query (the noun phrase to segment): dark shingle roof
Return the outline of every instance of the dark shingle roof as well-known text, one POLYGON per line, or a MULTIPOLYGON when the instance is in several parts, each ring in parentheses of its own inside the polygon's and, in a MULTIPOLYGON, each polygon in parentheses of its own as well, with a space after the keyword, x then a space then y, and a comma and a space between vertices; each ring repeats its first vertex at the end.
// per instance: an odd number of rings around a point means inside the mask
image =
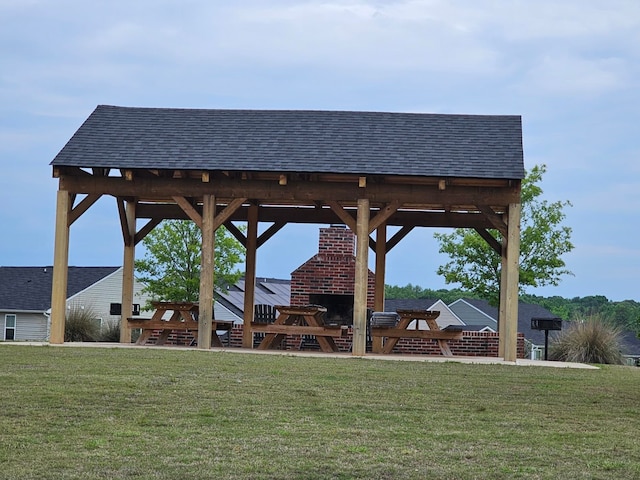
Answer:
POLYGON ((406 175, 478 178, 522 179, 524 175, 521 116, 427 114, 333 111, 224 110, 116 107, 100 105, 87 119, 52 162, 56 166, 120 168, 268 171, 285 172, 406 175))
POLYGON ((384 309, 387 312, 394 312, 398 310, 414 310, 419 309, 423 310, 428 309, 437 302, 437 299, 393 299, 385 298, 384 309))
MULTIPOLYGON (((545 335, 544 331, 536 330, 531 329, 531 319, 535 317, 544 318, 552 318, 557 317, 545 308, 539 305, 519 302, 518 307, 518 332, 523 333, 526 339, 537 345, 544 345, 544 341, 545 335)), ((487 301, 476 299, 464 299, 470 304, 474 306, 497 321, 498 319, 498 309, 489 305, 487 301)), ((563 327, 566 326, 563 321, 563 327)))
MULTIPOLYGON (((45 311, 51 307, 52 276, 54 270, 50 265, 45 267, 0 267, 0 310, 22 310, 45 311)), ((116 271, 120 267, 68 267, 68 277, 67 298, 83 290, 116 271)))

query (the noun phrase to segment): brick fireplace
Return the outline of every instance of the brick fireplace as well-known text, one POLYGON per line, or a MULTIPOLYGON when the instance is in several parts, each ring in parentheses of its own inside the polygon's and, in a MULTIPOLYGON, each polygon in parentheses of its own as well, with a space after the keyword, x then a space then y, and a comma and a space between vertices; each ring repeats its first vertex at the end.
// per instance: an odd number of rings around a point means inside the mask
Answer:
MULTIPOLYGON (((295 270, 291 276, 291 304, 297 306, 316 304, 326 307, 325 322, 334 323, 349 325, 353 323, 353 313, 355 274, 355 234, 343 225, 320 228, 318 253, 295 270)), ((367 307, 373 309, 375 281, 373 272, 368 271, 367 307)))

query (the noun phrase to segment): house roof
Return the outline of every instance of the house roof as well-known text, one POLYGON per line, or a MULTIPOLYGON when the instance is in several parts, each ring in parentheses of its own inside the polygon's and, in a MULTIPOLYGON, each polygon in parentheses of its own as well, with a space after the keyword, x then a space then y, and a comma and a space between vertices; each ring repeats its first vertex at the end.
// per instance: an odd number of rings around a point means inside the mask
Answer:
MULTIPOLYGON (((290 281, 279 279, 258 277, 256 279, 254 301, 256 305, 261 304, 274 305, 288 305, 290 302, 290 281)), ((231 286, 225 291, 216 290, 216 300, 240 318, 243 318, 244 304, 245 281, 242 279, 235 284, 231 286)))
POLYGON ((640 356, 640 339, 636 333, 632 331, 626 330, 621 333, 622 347, 624 355, 640 356))
MULTIPOLYGON (((535 317, 548 318, 552 318, 557 317, 545 308, 539 305, 519 302, 518 309, 518 326, 517 331, 524 334, 526 339, 536 345, 544 345, 545 339, 545 335, 544 331, 531 329, 531 319, 535 317)), ((463 299, 469 304, 475 307, 493 319, 497 322, 498 316, 498 309, 490 305, 487 301, 476 299, 463 299)))
MULTIPOLYGON (((42 267, 0 267, 0 310, 6 311, 8 310, 47 311, 51 306, 52 282, 53 267, 49 266, 42 267)), ((76 294, 116 271, 119 267, 68 267, 67 298, 76 294)))
POLYGON ((524 175, 521 116, 467 115, 335 111, 180 109, 174 108, 142 108, 99 105, 91 114, 51 163, 55 166, 146 169, 274 171, 284 172, 396 175, 504 179, 523 179, 524 175))
POLYGON ((473 304, 471 299, 458 299, 449 305, 450 310, 454 312, 467 326, 488 327, 497 332, 497 319, 492 317, 478 308, 478 307, 473 304))
POLYGON ((419 299, 397 299, 385 298, 384 310, 388 312, 394 312, 400 309, 410 310, 421 309, 428 309, 438 301, 438 299, 429 299, 425 298, 419 299))

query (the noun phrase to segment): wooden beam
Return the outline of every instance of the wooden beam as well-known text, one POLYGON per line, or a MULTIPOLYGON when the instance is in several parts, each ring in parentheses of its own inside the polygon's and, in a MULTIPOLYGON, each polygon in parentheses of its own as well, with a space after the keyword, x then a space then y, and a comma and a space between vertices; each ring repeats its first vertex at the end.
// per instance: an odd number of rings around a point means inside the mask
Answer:
POLYGON ((249 208, 249 220, 247 226, 247 234, 245 264, 245 289, 244 294, 243 337, 242 342, 243 348, 253 348, 253 333, 251 327, 254 315, 256 272, 257 239, 258 223, 258 205, 252 204, 249 208))
MULTIPOLYGON (((392 214, 385 223, 389 226, 401 226, 459 228, 494 228, 487 218, 479 212, 457 213, 439 211, 407 210, 403 209, 392 214)), ((330 208, 315 208, 295 206, 264 206, 260 205, 260 222, 278 223, 282 226, 288 223, 319 224, 328 224, 335 223, 336 213, 330 208)), ((138 218, 154 218, 159 217, 169 219, 188 219, 184 211, 174 204, 158 203, 139 203, 137 211, 138 218)), ((247 221, 248 206, 242 206, 229 218, 233 221, 247 221)), ((353 220, 355 216, 355 209, 342 208, 353 220)))
POLYGON ((233 200, 215 217, 213 226, 215 231, 221 225, 228 221, 235 212, 243 203, 247 201, 247 197, 243 197, 239 198, 236 198, 233 200))
POLYGON ((357 222, 337 201, 329 200, 326 203, 344 224, 348 226, 353 232, 356 232, 357 226, 357 222))
POLYGON ((151 218, 136 234, 134 240, 134 244, 136 245, 145 238, 147 234, 151 232, 162 220, 161 218, 151 218))
POLYGON ((514 187, 472 187, 449 185, 445 191, 440 191, 436 185, 431 187, 422 185, 379 183, 369 182, 365 190, 352 183, 291 180, 284 187, 272 181, 262 180, 242 180, 238 178, 217 178, 213 183, 203 183, 199 179, 155 178, 136 177, 133 181, 127 181, 119 177, 80 176, 62 175, 59 180, 62 188, 72 193, 103 194, 136 197, 143 199, 167 199, 174 196, 189 197, 200 197, 211 192, 213 184, 217 198, 229 198, 248 197, 257 199, 262 203, 278 203, 286 201, 307 202, 330 199, 342 202, 353 202, 357 198, 367 198, 372 204, 385 204, 397 200, 403 204, 422 205, 445 205, 474 207, 478 205, 505 206, 514 202, 519 202, 519 190, 514 187))
POLYGON ((228 221, 223 224, 226 228, 243 247, 247 248, 247 238, 243 232, 230 221, 228 221))
POLYGON ((377 229, 381 225, 385 223, 398 209, 401 205, 399 201, 396 200, 387 205, 378 212, 371 220, 369 226, 370 230, 369 233, 370 233, 377 229))
POLYGON ((198 342, 198 348, 203 349, 211 349, 211 336, 213 317, 213 300, 215 253, 215 230, 214 226, 215 210, 215 197, 210 194, 203 197, 202 232, 201 265, 199 301, 198 342))
POLYGON ((124 245, 126 246, 128 242, 131 242, 129 235, 129 231, 126 213, 125 201, 122 197, 117 197, 116 200, 119 216, 121 231, 123 238, 124 245))
POLYGON ((397 231, 387 243, 386 246, 386 251, 387 253, 399 243, 409 233, 413 230, 414 226, 404 226, 398 231, 397 231))
POLYGON ((478 208, 487 218, 494 228, 498 230, 503 236, 507 236, 507 227, 506 223, 502 220, 501 216, 496 213, 490 206, 484 205, 479 205, 478 208))
POLYGON ((498 255, 502 255, 502 246, 499 241, 494 238, 487 230, 483 229, 474 229, 489 245, 498 255))
POLYGON ((69 237, 69 218, 71 207, 71 201, 69 192, 60 189, 57 193, 55 238, 54 245, 54 261, 52 277, 52 283, 51 314, 50 321, 51 323, 49 340, 51 344, 60 344, 64 343, 64 338, 66 311, 67 285, 68 265, 69 237))
POLYGON ((99 194, 88 194, 76 207, 72 208, 68 217, 68 225, 70 226, 98 200, 103 195, 99 194))
POLYGON ((368 199, 358 199, 358 212, 356 230, 356 250, 355 273, 354 300, 354 309, 353 314, 354 320, 353 329, 352 352, 353 356, 364 356, 366 351, 367 315, 368 273, 368 255, 369 221, 370 211, 368 199))
POLYGON ((377 227, 375 253, 375 282, 374 305, 374 311, 384 311, 385 289, 386 256, 386 224, 382 224, 377 227))
POLYGON ((203 228, 203 222, 202 215, 196 209, 191 202, 184 197, 180 196, 174 196, 173 199, 194 223, 201 229, 203 228))
MULTIPOLYGON (((121 302, 120 331, 120 343, 131 343, 131 331, 126 320, 132 316, 134 288, 135 237, 136 235, 136 218, 135 214, 136 200, 125 203, 123 215, 121 212, 121 223, 124 222, 126 229, 126 234, 123 230, 124 245, 121 302)), ((119 210, 122 200, 118 199, 118 204, 119 210)))
POLYGON ((518 303, 519 295, 519 260, 520 238, 520 225, 521 205, 517 203, 509 205, 508 219, 507 223, 508 227, 508 232, 503 265, 505 272, 504 280, 505 284, 504 289, 505 296, 503 317, 500 323, 503 328, 500 334, 500 339, 503 339, 502 343, 503 347, 503 357, 505 361, 511 362, 515 362, 517 358, 518 303))
POLYGON ((274 223, 270 226, 258 237, 257 242, 257 249, 261 246, 286 225, 286 222, 280 222, 282 221, 274 223))

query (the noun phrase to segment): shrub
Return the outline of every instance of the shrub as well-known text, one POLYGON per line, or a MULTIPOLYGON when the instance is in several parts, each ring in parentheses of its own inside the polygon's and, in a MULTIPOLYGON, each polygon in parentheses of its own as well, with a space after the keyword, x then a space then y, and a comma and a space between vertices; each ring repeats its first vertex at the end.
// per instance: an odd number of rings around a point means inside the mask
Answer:
POLYGON ((64 338, 65 342, 91 341, 95 341, 99 338, 100 332, 100 324, 95 320, 99 317, 91 307, 76 305, 71 305, 68 311, 65 323, 65 333, 64 338))
POLYGON ((624 364, 624 358, 621 351, 622 331, 620 327, 613 325, 597 314, 570 322, 568 327, 553 338, 549 350, 548 358, 552 360, 586 363, 613 364, 624 364))
POLYGON ((100 334, 99 341, 104 342, 120 342, 120 323, 117 321, 108 321, 102 328, 100 334))
MULTIPOLYGON (((102 328, 99 338, 99 342, 105 342, 120 343, 120 321, 108 321, 102 328)), ((134 329, 131 333, 131 340, 134 344, 139 337, 141 333, 141 329, 134 329)))

